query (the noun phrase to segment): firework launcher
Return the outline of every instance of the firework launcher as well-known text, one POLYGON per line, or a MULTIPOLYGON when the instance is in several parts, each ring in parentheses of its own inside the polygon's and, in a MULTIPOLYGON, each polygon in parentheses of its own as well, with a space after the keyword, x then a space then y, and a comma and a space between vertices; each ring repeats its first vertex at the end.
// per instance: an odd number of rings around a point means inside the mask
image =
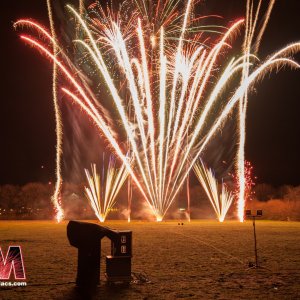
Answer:
POLYGON ((257 217, 262 217, 263 213, 262 214, 262 210, 258 210, 257 209, 256 214, 252 214, 251 210, 246 210, 245 213, 245 217, 248 218, 252 218, 253 222, 253 226, 254 240, 254 250, 255 260, 255 264, 251 263, 249 263, 249 267, 252 268, 258 268, 260 267, 258 263, 257 243, 256 230, 255 221, 257 217))
POLYGON ((101 241, 103 237, 108 237, 111 241, 111 255, 106 257, 106 275, 108 283, 119 282, 124 282, 129 283, 131 280, 131 268, 132 246, 132 231, 121 231, 110 229, 110 228, 91 223, 74 221, 69 221, 67 228, 67 236, 71 245, 78 249, 78 262, 76 284, 78 287, 88 289, 96 287, 100 282, 100 268, 101 246, 101 241))
POLYGON ((132 231, 120 231, 114 230, 110 231, 107 237, 111 239, 111 255, 106 256, 106 275, 107 281, 110 285, 116 282, 130 283, 131 279, 131 269, 132 247, 132 231))

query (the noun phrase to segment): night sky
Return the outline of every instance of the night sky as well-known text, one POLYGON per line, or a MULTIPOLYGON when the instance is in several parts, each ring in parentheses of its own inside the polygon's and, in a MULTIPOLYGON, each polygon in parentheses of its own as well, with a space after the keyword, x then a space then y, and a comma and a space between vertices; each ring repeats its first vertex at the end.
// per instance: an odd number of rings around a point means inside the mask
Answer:
MULTIPOLYGON (((48 26, 46 0, 10 0, 0 1, 1 63, 1 108, 0 112, 1 144, 1 171, 0 184, 22 184, 34 181, 48 181, 54 179, 55 152, 55 129, 53 105, 51 95, 51 64, 36 51, 25 45, 20 40, 17 33, 13 28, 13 22, 22 17, 29 17, 35 19, 48 26)), ((287 68, 282 70, 277 74, 268 75, 263 81, 256 86, 256 92, 250 96, 247 124, 247 134, 246 157, 252 163, 259 182, 269 183, 275 185, 289 184, 300 185, 300 179, 300 70, 291 70, 287 68)), ((263 58, 267 55, 291 42, 300 41, 300 0, 277 0, 267 29, 265 33, 259 56, 263 58)), ((205 6, 205 13, 215 13, 223 15, 226 21, 234 20, 243 16, 244 6, 244 1, 238 0, 205 0, 200 5, 205 6)), ((295 55, 296 60, 300 63, 300 55, 295 55)))

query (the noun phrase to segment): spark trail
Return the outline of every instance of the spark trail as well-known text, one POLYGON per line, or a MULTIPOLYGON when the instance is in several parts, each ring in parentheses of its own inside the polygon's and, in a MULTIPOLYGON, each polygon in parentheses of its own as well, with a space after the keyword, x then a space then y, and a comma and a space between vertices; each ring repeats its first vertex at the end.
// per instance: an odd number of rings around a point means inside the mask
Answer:
MULTIPOLYGON (((52 88, 54 108, 55 113, 56 131, 56 182, 53 196, 52 197, 52 201, 54 205, 56 212, 56 219, 58 223, 63 219, 64 215, 63 209, 61 203, 61 194, 62 180, 61 169, 62 147, 62 140, 63 136, 61 115, 57 95, 57 66, 53 61, 53 79, 52 88)), ((54 23, 52 10, 51 5, 51 1, 47 0, 47 4, 48 14, 50 24, 51 34, 54 40, 56 40, 55 28, 54 23)), ((58 52, 57 42, 53 42, 53 54, 56 56, 58 52)))

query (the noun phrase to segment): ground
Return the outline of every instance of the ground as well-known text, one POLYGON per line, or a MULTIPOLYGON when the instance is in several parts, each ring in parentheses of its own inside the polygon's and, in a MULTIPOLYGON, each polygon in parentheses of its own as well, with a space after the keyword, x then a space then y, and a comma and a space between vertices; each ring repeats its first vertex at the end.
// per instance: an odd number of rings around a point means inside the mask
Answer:
MULTIPOLYGON (((238 222, 194 221, 180 225, 176 221, 159 223, 141 222, 110 221, 104 225, 118 229, 129 229, 133 231, 133 252, 132 271, 146 273, 151 282, 140 284, 133 283, 128 287, 108 287, 105 283, 105 271, 104 258, 109 252, 110 242, 103 239, 102 249, 101 286, 97 289, 95 298, 100 299, 286 299, 300 299, 300 223, 290 222, 256 221, 259 262, 263 268, 255 269, 248 268, 248 262, 253 260, 253 232, 251 220, 242 224, 238 222)), ((27 281, 27 287, 0 288, 0 299, 81 299, 75 286, 77 250, 69 245, 66 235, 66 222, 59 224, 49 221, 0 221, 0 246, 5 254, 9 245, 22 245, 27 281)))

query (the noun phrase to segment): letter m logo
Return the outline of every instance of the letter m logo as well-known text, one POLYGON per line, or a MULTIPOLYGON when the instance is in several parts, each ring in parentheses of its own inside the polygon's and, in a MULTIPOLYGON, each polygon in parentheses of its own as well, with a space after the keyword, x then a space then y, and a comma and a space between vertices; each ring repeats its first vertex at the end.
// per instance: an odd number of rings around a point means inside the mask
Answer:
POLYGON ((15 279, 21 280, 22 279, 26 279, 22 254, 20 246, 9 246, 8 252, 6 254, 5 260, 4 258, 1 247, 0 248, 0 280, 9 280, 12 270, 14 271, 14 275, 15 279))

